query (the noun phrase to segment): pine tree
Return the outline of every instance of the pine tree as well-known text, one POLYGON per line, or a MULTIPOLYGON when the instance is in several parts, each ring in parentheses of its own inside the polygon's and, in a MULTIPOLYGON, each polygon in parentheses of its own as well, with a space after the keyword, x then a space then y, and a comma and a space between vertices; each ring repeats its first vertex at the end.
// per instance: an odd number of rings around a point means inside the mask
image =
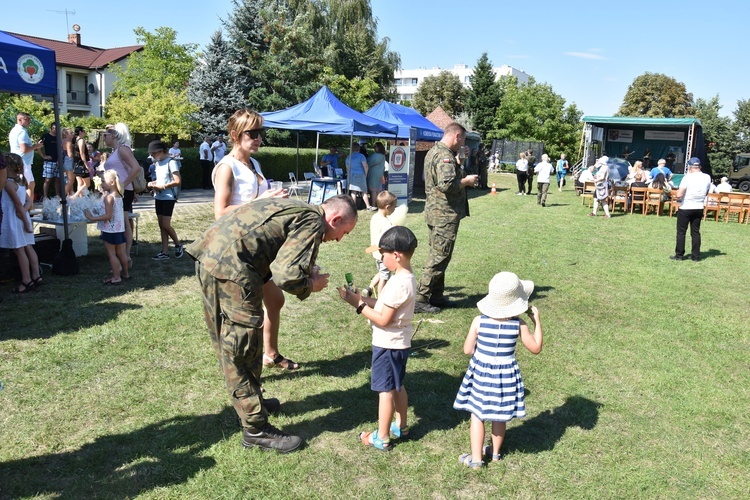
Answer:
POLYGON ((211 40, 204 53, 197 61, 188 83, 188 98, 190 102, 198 106, 199 110, 190 117, 200 124, 203 133, 211 133, 226 130, 228 119, 237 109, 245 106, 244 82, 240 74, 240 69, 233 57, 228 44, 223 38, 221 31, 217 31, 212 35, 211 40))
POLYGON ((467 94, 466 103, 466 111, 473 117, 474 129, 480 133, 482 137, 486 137, 488 132, 493 129, 493 124, 496 112, 501 102, 501 97, 500 86, 496 81, 496 77, 486 52, 482 54, 475 67, 473 75, 469 79, 471 86, 467 94))

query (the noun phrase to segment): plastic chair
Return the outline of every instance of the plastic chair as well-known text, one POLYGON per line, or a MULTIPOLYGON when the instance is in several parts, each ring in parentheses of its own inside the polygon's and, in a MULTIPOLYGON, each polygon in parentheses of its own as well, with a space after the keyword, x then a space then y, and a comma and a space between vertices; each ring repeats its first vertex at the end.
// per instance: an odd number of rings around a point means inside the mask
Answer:
POLYGON ((647 188, 646 199, 645 197, 646 202, 644 208, 644 215, 648 214, 649 208, 654 206, 656 215, 661 215, 662 202, 662 198, 663 190, 654 188, 647 188))
POLYGON ((632 214, 636 205, 641 205, 641 211, 645 216, 646 202, 646 195, 649 188, 645 187, 631 187, 630 191, 631 195, 630 208, 630 213, 632 214))
POLYGON ((305 181, 310 181, 315 178, 316 178, 316 173, 312 172, 304 172, 304 175, 305 181))
POLYGON ((293 196, 299 197, 299 194, 301 189, 293 172, 289 172, 290 186, 287 188, 290 195, 295 195, 293 196))

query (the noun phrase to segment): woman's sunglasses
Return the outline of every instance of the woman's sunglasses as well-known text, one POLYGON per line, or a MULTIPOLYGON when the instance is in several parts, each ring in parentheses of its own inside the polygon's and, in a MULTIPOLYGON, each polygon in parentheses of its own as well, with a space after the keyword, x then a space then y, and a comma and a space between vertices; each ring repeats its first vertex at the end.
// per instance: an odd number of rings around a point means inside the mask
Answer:
POLYGON ((260 128, 258 129, 246 130, 242 132, 243 134, 247 135, 250 139, 254 140, 258 138, 259 136, 264 139, 265 134, 265 130, 264 128, 260 128))

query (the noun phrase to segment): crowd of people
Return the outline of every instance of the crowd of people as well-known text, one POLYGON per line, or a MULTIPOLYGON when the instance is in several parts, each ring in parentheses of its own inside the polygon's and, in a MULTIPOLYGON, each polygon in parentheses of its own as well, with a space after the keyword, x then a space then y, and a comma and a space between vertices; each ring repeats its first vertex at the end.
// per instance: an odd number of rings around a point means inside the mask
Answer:
MULTIPOLYGON (((316 263, 321 243, 339 241, 353 230, 358 220, 356 196, 337 195, 316 206, 289 198, 288 190, 273 188, 255 157, 265 137, 261 114, 242 108, 230 117, 227 127, 231 148, 228 153, 223 137, 205 137, 200 150, 204 186, 214 189, 214 223, 185 248, 170 223, 181 184, 179 143, 150 142, 148 150, 152 160, 149 187, 154 194, 162 247, 154 260, 169 260, 169 240, 173 242, 176 259, 187 253, 196 263, 196 275, 201 291, 204 317, 229 395, 242 426, 242 445, 289 454, 304 445, 302 437, 283 432, 269 423, 269 415, 279 410, 282 402, 264 394, 261 377, 264 367, 295 371, 301 365, 279 354, 280 323, 285 291, 302 300, 327 287, 329 278, 316 263)), ((466 128, 453 122, 425 156, 425 219, 428 233, 425 263, 418 280, 410 262, 418 246, 416 235, 404 225, 407 208, 399 209, 395 195, 383 189, 386 161, 384 144, 376 141, 372 155, 366 155, 365 145, 355 144, 345 161, 350 193, 359 193, 368 210, 377 211, 371 218, 369 251, 375 259, 376 275, 362 291, 349 286, 337 288, 340 297, 368 320, 372 333, 371 389, 378 394, 378 424, 375 430, 359 434, 361 444, 386 452, 411 435, 407 417, 409 402, 405 383, 414 313, 433 313, 457 305, 446 296, 445 275, 453 256, 461 220, 469 216, 468 187, 487 187, 486 167, 489 162, 481 147, 474 153, 476 169, 466 174, 472 153, 465 148, 466 128)), ((507 421, 525 416, 524 386, 514 354, 518 340, 534 355, 542 350, 543 334, 539 310, 528 304, 535 285, 509 272, 500 272, 489 282, 489 293, 477 305, 481 314, 471 322, 463 351, 472 358, 454 401, 454 408, 470 412, 470 452, 459 455, 459 464, 478 469, 487 460, 499 460, 507 421), (491 422, 491 447, 483 448, 486 421, 491 422), (532 325, 519 317, 527 313, 532 325)), ((72 161, 72 174, 82 193, 96 176, 102 194, 100 207, 85 216, 98 224, 112 273, 103 284, 116 286, 131 277, 132 226, 128 223, 134 197, 133 183, 141 167, 135 159, 126 124, 107 125, 103 139, 112 152, 105 158, 86 144, 83 129, 63 134, 63 154, 72 161)), ((21 267, 21 281, 13 292, 25 293, 43 283, 33 248, 33 232, 28 214, 31 201, 24 156, 13 153, 0 157, 3 219, 0 228, 0 245, 14 249, 21 267)), ((688 160, 689 173, 677 189, 669 184, 673 174, 660 162, 650 173, 652 185, 675 189, 683 202, 678 214, 674 260, 684 260, 686 228, 691 227, 693 261, 700 259, 700 214, 706 194, 711 188, 710 177, 702 173, 698 158, 688 160)), ((545 208, 553 174, 560 192, 570 167, 563 154, 554 163, 543 153, 538 164, 531 150, 521 153, 516 165, 518 195, 530 194, 533 175, 537 176, 537 203, 545 208)), ((27 154, 42 148, 45 165, 45 197, 56 176, 55 127, 35 146, 18 134, 27 154)), ((597 184, 593 216, 601 203, 608 218, 609 169, 606 155, 586 171, 597 184)), ((634 184, 645 183, 647 172, 636 162, 627 178, 634 184)), ((320 160, 323 168, 338 169, 338 151, 334 148, 320 160)), ((29 117, 19 114, 18 123, 22 129, 29 117)))

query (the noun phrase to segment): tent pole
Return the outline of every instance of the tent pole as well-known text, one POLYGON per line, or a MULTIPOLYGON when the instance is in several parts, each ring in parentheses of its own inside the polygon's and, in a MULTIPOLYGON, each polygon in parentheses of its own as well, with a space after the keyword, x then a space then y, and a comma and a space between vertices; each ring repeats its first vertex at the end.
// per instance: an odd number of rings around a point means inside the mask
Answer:
POLYGON ((349 148, 350 152, 349 157, 349 163, 350 163, 347 174, 347 191, 346 189, 347 194, 350 194, 350 184, 352 155, 353 139, 353 130, 351 134, 350 132, 350 141, 349 148))
MULTIPOLYGON (((314 162, 314 166, 317 165, 317 160, 319 153, 319 143, 320 133, 316 131, 316 148, 314 162)), ((320 172, 323 177, 322 166, 319 166, 320 172)))
POLYGON ((299 144, 300 136, 299 131, 297 131, 296 152, 296 178, 299 179, 299 153, 300 155, 299 148, 299 144))
POLYGON ((58 152, 57 161, 58 173, 60 180, 60 186, 62 193, 60 194, 61 200, 61 208, 63 221, 64 235, 65 240, 69 239, 68 217, 67 204, 67 198, 65 191, 63 165, 62 144, 60 122, 59 118, 58 95, 54 93, 53 98, 54 121, 56 128, 57 154, 58 152))

